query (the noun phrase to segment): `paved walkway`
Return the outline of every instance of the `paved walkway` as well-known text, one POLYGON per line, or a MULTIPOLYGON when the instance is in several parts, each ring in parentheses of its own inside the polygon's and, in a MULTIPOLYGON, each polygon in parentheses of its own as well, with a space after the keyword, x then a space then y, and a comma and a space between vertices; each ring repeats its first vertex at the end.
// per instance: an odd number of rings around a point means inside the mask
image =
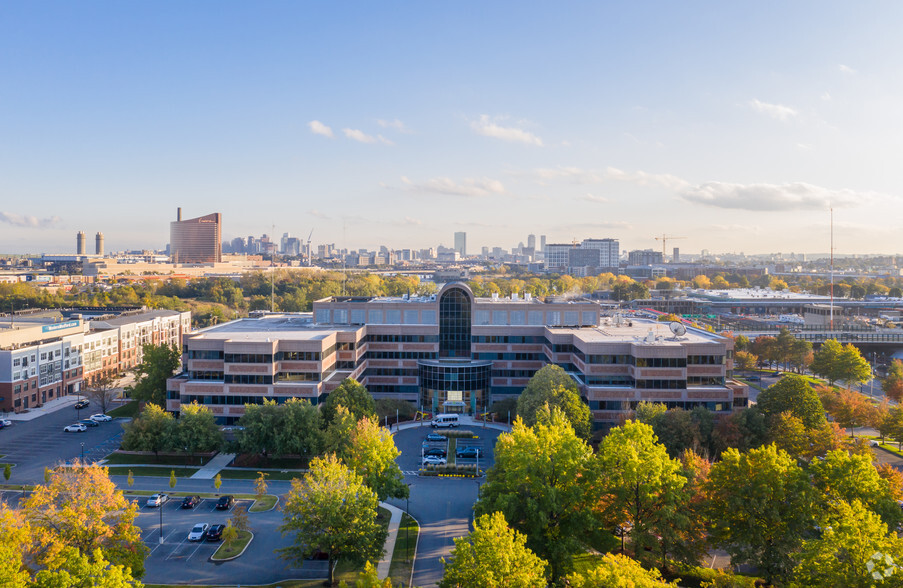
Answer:
MULTIPOLYGON (((465 427, 470 429, 487 428, 495 429, 504 431, 508 431, 512 428, 506 423, 479 421, 475 420, 472 416, 466 415, 459 415, 459 428, 465 427)), ((406 421, 390 427, 390 430, 395 431, 421 427, 425 429, 430 429, 430 421, 406 421)))
POLYGON ((212 479, 237 456, 235 454, 223 453, 219 453, 210 460, 209 462, 189 478, 194 479, 212 479))
MULTIPOLYGON (((14 421, 30 421, 53 412, 69 407, 75 404, 80 397, 75 395, 58 398, 45 402, 41 407, 35 408, 31 408, 19 413, 8 413, 4 418, 14 421)), ((91 408, 83 409, 86 417, 89 416, 88 412, 91 408)))
POLYGON ((384 545, 384 553, 383 558, 379 563, 377 567, 378 575, 379 579, 383 579, 388 578, 398 532, 402 516, 402 510, 390 504, 381 502, 380 501, 379 506, 390 511, 391 515, 390 521, 388 527, 388 533, 386 541, 384 545))

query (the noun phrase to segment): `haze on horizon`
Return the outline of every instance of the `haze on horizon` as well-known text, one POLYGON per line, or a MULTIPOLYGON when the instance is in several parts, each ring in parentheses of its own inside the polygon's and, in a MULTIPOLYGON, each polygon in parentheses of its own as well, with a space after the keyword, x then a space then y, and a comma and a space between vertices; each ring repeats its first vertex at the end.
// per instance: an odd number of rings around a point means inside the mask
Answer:
POLYGON ((837 254, 895 253, 903 203, 903 177, 896 172, 903 139, 903 38, 899 34, 903 5, 889 2, 637 3, 298 3, 182 2, 119 3, 106 0, 92 3, 4 3, 0 34, 0 252, 74 252, 76 231, 105 233, 107 251, 164 247, 179 205, 185 218, 221 211, 225 237, 285 233, 347 248, 451 246, 454 231, 467 231, 470 253, 484 246, 512 247, 532 233, 560 243, 591 237, 618 237, 624 249, 660 247, 653 237, 665 233, 687 237, 673 243, 685 252, 827 252, 829 207, 833 205, 837 254))

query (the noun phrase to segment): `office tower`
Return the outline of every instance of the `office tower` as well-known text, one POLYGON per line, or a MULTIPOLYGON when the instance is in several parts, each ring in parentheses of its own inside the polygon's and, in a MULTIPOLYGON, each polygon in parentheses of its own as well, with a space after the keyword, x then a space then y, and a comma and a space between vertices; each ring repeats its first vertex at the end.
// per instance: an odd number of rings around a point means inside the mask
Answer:
POLYGON ((86 255, 86 233, 80 230, 77 234, 77 255, 86 255))
POLYGON ((603 239, 584 239, 581 245, 582 249, 594 249, 599 250, 600 254, 598 267, 603 268, 614 268, 618 267, 619 257, 619 241, 616 239, 607 238, 603 239))
POLYGON ((679 263, 680 261, 680 251, 678 247, 673 247, 672 263, 679 263))
POLYGON ((628 257, 628 265, 635 266, 661 264, 663 263, 663 257, 662 252, 650 249, 643 250, 634 250, 629 252, 628 257))
POLYGON ((536 245, 536 236, 533 234, 529 234, 531 235, 528 235, 527 243, 527 247, 530 249, 534 249, 535 251, 536 245))
POLYGON ((99 256, 104 256, 104 236, 102 232, 97 232, 95 240, 95 254, 99 256))
POLYGON ((220 213, 212 213, 204 216, 186 220, 181 220, 181 207, 177 213, 177 220, 170 224, 171 236, 170 240, 172 261, 177 264, 196 263, 217 263, 222 261, 221 235, 222 223, 220 213))
POLYGON ((454 232, 454 250, 458 252, 461 257, 466 257, 466 232, 454 232))

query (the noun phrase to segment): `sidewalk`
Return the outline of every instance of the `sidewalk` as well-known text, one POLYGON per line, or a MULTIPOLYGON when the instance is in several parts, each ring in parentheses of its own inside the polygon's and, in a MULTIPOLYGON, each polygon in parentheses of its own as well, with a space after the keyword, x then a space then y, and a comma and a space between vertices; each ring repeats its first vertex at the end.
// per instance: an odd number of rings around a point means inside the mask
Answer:
POLYGON ((236 454, 220 453, 215 456, 204 466, 189 478, 191 479, 212 479, 236 457, 236 454))
MULTIPOLYGON (((511 427, 506 423, 479 421, 475 420, 472 416, 466 415, 459 415, 459 428, 467 428, 471 429, 488 428, 504 431, 510 431, 511 427)), ((430 421, 405 421, 389 427, 392 432, 408 429, 421 427, 425 429, 430 429, 430 421)))
MULTIPOLYGON (((30 421, 35 419, 68 407, 71 408, 76 403, 79 398, 76 394, 54 399, 44 403, 41 407, 28 409, 19 413, 8 413, 4 418, 14 421, 30 421)), ((83 409, 86 417, 90 408, 83 409)))
POLYGON ((390 511, 391 515, 390 521, 388 527, 388 533, 384 548, 383 557, 377 566, 378 576, 381 580, 388 577, 395 547, 403 511, 391 504, 380 502, 379 506, 390 511))

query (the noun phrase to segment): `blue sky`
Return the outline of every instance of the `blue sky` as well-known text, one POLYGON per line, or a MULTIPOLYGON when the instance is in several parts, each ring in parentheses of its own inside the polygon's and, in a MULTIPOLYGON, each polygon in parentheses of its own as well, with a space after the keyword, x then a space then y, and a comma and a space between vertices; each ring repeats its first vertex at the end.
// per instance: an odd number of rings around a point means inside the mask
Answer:
POLYGON ((558 243, 589 237, 619 237, 623 248, 658 248, 654 236, 665 232, 687 238, 673 242, 685 252, 827 252, 829 205, 834 208, 837 253, 897 253, 903 189, 898 160, 903 140, 903 56, 900 3, 770 2, 533 3, 529 2, 210 2, 0 2, 0 252, 71 252, 77 231, 105 232, 108 250, 163 247, 178 205, 186 218, 217 211, 223 213, 225 238, 283 232, 351 248, 451 246, 454 231, 467 231, 470 252, 485 245, 511 248, 533 233, 558 243))

